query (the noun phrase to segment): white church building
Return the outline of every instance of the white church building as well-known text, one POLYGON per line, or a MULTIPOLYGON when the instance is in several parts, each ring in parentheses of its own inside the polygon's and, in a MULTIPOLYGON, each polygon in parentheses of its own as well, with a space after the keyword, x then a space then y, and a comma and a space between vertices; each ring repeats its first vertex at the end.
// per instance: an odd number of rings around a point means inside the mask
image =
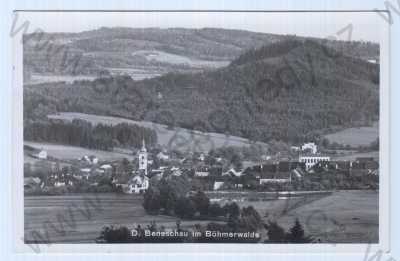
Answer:
POLYGON ((145 140, 143 139, 142 143, 142 147, 138 153, 139 163, 139 171, 142 171, 147 177, 148 161, 148 155, 147 150, 145 144, 145 140))
POLYGON ((129 179, 127 188, 126 193, 132 194, 133 193, 137 194, 145 192, 149 187, 149 179, 147 175, 148 173, 148 154, 145 143, 145 141, 143 138, 142 146, 138 153, 138 171, 135 171, 135 175, 133 177, 129 179))

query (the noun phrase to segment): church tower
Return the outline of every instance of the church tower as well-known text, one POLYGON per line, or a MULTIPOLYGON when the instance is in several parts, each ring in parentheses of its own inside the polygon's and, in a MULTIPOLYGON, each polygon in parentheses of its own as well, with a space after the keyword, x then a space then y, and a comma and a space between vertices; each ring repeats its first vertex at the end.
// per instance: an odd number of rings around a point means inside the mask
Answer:
POLYGON ((143 170, 146 176, 147 174, 148 156, 148 155, 145 144, 145 140, 143 139, 142 143, 142 147, 139 152, 138 154, 139 160, 139 170, 143 170))

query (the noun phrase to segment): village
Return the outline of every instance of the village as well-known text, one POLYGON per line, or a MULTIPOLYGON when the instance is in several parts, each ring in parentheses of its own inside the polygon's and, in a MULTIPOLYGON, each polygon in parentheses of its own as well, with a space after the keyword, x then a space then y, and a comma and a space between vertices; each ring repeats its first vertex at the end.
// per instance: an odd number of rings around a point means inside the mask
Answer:
POLYGON ((253 191, 329 190, 342 189, 378 189, 379 179, 379 163, 372 157, 358 157, 353 160, 335 160, 330 156, 319 152, 316 144, 312 142, 291 147, 290 154, 264 155, 260 161, 249 160, 232 153, 227 156, 214 151, 207 153, 194 152, 185 154, 164 149, 151 149, 147 147, 144 139, 141 148, 132 152, 134 157, 130 160, 126 159, 111 161, 103 160, 89 154, 71 161, 61 160, 50 157, 45 150, 25 146, 26 157, 36 158, 35 164, 25 163, 24 170, 24 191, 28 194, 44 194, 48 195, 78 192, 113 192, 131 194, 140 194, 145 192, 151 184, 160 180, 180 176, 187 178, 190 182, 192 191, 219 191, 223 190, 234 191, 248 190, 253 191))

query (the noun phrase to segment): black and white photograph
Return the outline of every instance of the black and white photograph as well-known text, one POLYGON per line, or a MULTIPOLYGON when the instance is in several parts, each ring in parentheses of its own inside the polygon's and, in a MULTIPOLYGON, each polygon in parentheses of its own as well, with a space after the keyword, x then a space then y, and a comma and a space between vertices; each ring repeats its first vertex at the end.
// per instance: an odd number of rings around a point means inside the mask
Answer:
POLYGON ((34 247, 50 244, 151 244, 219 243, 274 244, 315 246, 329 244, 379 244, 386 240, 382 231, 385 221, 387 196, 387 168, 382 170, 387 142, 382 142, 382 131, 386 131, 387 123, 382 121, 382 98, 388 86, 382 84, 382 64, 385 34, 380 16, 375 13, 305 12, 102 12, 58 12, 17 12, 16 16, 32 22, 21 38, 21 120, 23 124, 20 167, 23 173, 18 186, 23 196, 22 229, 24 243, 34 247))

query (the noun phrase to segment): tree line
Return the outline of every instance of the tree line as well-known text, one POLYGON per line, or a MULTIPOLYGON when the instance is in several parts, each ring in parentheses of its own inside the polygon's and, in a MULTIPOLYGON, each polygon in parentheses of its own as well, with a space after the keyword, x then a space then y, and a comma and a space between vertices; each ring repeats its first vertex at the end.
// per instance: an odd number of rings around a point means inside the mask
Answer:
POLYGON ((87 121, 78 119, 74 119, 72 122, 60 121, 50 121, 26 122, 24 125, 24 140, 56 143, 83 147, 91 149, 107 150, 107 151, 111 150, 115 147, 125 147, 130 146, 138 148, 142 145, 142 139, 145 139, 147 144, 152 145, 157 144, 157 135, 155 131, 147 128, 132 124, 122 123, 115 125, 109 125, 101 124, 93 125, 87 121))

